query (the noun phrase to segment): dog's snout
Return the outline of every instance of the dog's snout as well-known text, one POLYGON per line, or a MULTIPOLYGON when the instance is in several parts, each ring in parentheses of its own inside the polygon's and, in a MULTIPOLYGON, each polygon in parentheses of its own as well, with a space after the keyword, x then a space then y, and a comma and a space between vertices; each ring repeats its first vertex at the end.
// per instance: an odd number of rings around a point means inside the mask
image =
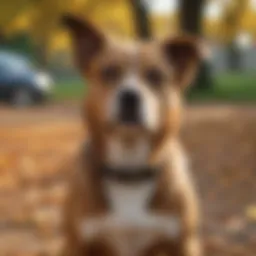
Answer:
POLYGON ((138 107, 139 103, 139 97, 136 92, 130 91, 126 91, 121 94, 121 103, 124 108, 127 108, 132 109, 132 108, 136 109, 138 107))
POLYGON ((120 96, 120 114, 119 118, 121 122, 130 123, 138 123, 139 121, 139 117, 140 101, 140 97, 137 92, 130 90, 126 90, 128 91, 123 91, 120 96))

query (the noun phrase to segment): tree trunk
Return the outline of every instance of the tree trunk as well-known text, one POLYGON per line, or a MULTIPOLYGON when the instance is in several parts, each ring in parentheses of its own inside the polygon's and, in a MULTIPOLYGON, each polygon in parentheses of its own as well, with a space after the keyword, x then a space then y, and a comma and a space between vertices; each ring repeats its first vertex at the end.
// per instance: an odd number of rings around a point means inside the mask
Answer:
POLYGON ((148 39, 152 36, 150 22, 149 18, 148 11, 145 4, 144 4, 142 0, 130 0, 132 10, 134 17, 136 33, 139 38, 144 39, 148 39))
POLYGON ((179 0, 180 2, 180 24, 181 28, 184 32, 189 33, 195 35, 200 35, 201 33, 201 27, 203 15, 203 10, 204 0, 192 0, 194 1, 188 0, 179 0))
MULTIPOLYGON (((203 11, 204 3, 205 5, 205 0, 179 0, 180 5, 179 8, 180 26, 182 31, 188 34, 194 35, 197 36, 201 36, 202 32, 203 11)), ((211 69, 209 61, 205 60, 203 60, 201 64, 201 67, 194 85, 195 88, 205 89, 211 87, 212 85, 211 73, 211 69)))
POLYGON ((227 40, 227 65, 230 71, 241 71, 242 69, 242 55, 241 50, 238 45, 236 41, 241 23, 243 18, 246 13, 246 11, 248 8, 249 1, 247 0, 239 0, 235 2, 231 2, 227 7, 227 9, 224 14, 222 30, 227 40))

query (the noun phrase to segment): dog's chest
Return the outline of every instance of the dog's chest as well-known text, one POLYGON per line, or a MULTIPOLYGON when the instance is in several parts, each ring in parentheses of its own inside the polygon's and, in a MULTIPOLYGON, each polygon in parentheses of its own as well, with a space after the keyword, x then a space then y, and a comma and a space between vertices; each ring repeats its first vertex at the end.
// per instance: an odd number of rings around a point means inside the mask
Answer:
POLYGON ((160 215, 155 213, 150 210, 150 201, 155 192, 156 186, 156 181, 147 181, 134 185, 127 185, 117 182, 108 180, 104 182, 104 192, 108 201, 110 208, 107 214, 104 216, 86 219, 82 226, 82 234, 85 239, 90 239, 99 234, 103 234, 109 242, 113 248, 117 251, 117 255, 124 256, 130 256, 139 255, 148 246, 160 237, 174 238, 177 237, 179 230, 179 224, 176 217, 170 214, 160 215))
MULTIPOLYGON (((117 251, 119 256, 133 256, 138 255, 149 245, 160 238, 177 238, 180 232, 180 224, 177 218, 170 213, 159 214, 153 211, 150 206, 151 200, 155 194, 158 184, 157 178, 133 183, 127 182, 122 182, 109 178, 103 180, 102 186, 103 192, 109 206, 108 212, 100 216, 94 216, 84 219, 79 227, 83 238, 87 241, 98 236, 106 238, 113 248, 117 251)), ((149 147, 143 140, 137 143, 134 148, 126 148, 116 140, 110 140, 108 145, 107 156, 106 160, 108 164, 114 167, 119 167, 121 172, 123 167, 128 167, 135 170, 146 164, 148 156, 149 147)))
POLYGON ((149 210, 149 203, 155 191, 155 187, 156 185, 154 181, 146 181, 139 184, 129 185, 128 183, 127 185, 112 181, 105 181, 105 193, 111 208, 111 214, 112 214, 121 218, 129 219, 131 221, 134 219, 141 217, 148 214, 149 210))
POLYGON ((152 196, 155 190, 155 181, 148 181, 141 183, 137 185, 129 185, 121 184, 117 182, 109 181, 105 183, 105 191, 110 207, 110 219, 115 219, 117 224, 119 221, 121 229, 128 230, 123 233, 113 234, 111 242, 113 246, 119 254, 117 255, 122 255, 126 256, 136 255, 150 242, 151 236, 146 235, 143 229, 147 229, 148 225, 147 221, 150 214, 149 203, 152 196))

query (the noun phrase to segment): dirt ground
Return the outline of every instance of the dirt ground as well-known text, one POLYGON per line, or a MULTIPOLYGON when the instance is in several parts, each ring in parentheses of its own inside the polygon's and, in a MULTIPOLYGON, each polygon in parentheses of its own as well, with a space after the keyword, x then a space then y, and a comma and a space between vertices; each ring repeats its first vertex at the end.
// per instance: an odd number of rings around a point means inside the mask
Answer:
MULTIPOLYGON (((0 256, 44 256, 57 255, 62 243, 60 210, 66 190, 66 181, 61 168, 76 152, 83 137, 83 132, 77 104, 66 104, 49 106, 27 110, 15 110, 0 106, 0 256)), ((256 107, 216 106, 194 106, 188 108, 182 134, 182 139, 186 147, 191 160, 192 169, 198 189, 202 206, 203 236, 208 256, 256 256, 256 107)))

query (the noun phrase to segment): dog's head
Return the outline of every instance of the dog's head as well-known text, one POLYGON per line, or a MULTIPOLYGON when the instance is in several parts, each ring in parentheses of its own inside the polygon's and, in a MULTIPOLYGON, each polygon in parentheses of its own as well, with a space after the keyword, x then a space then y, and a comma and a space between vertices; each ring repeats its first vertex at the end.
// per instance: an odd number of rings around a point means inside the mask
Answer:
POLYGON ((89 94, 86 105, 87 116, 91 121, 97 123, 97 130, 100 127, 106 131, 111 130, 127 130, 125 131, 138 130, 154 133, 167 126, 170 128, 173 124, 178 122, 178 118, 180 109, 181 93, 187 85, 191 83, 195 74, 200 58, 198 49, 198 45, 195 39, 183 36, 166 40, 161 42, 144 42, 131 44, 119 43, 111 40, 107 38, 90 24, 73 17, 67 16, 64 21, 70 30, 73 39, 76 63, 79 68, 81 73, 85 76, 88 82, 88 92, 89 94))

